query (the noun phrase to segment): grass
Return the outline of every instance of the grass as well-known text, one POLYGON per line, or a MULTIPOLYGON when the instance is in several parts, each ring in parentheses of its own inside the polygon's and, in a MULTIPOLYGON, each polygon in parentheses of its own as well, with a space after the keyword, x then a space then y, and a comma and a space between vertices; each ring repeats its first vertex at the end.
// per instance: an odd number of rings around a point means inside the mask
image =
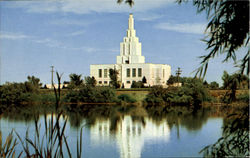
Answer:
POLYGON ((117 90, 116 93, 117 96, 122 95, 128 95, 132 97, 137 101, 143 101, 146 97, 149 92, 150 91, 144 91, 146 90, 141 91, 131 90, 121 90, 123 91, 117 90))
MULTIPOLYGON (((61 124, 59 120, 63 117, 62 112, 59 107, 60 107, 61 89, 56 89, 54 86, 54 98, 53 100, 55 103, 56 112, 51 114, 48 123, 47 120, 47 115, 44 115, 44 123, 45 133, 40 133, 41 126, 38 122, 39 116, 37 118, 35 115, 35 132, 34 139, 30 139, 28 129, 26 132, 26 136, 23 140, 17 132, 14 133, 17 135, 18 139, 22 146, 23 150, 18 157, 21 157, 23 153, 27 156, 24 157, 30 158, 35 157, 44 158, 61 157, 59 158, 67 157, 71 158, 72 157, 71 153, 65 134, 64 134, 67 123, 67 119, 61 124), (31 153, 30 147, 33 149, 31 153), (64 149, 68 149, 65 152, 64 149), (54 115, 56 116, 54 120, 54 115)), ((13 139, 13 131, 7 137, 3 145, 1 130, 0 133, 0 157, 3 158, 15 157, 15 148, 17 144, 17 139, 13 139)), ((81 158, 82 150, 82 128, 80 134, 80 139, 77 138, 77 158, 81 158)), ((60 82, 62 76, 56 73, 59 87, 60 87, 60 82)), ((41 101, 45 97, 38 96, 34 96, 39 98, 41 101)), ((51 90, 49 94, 45 93, 44 95, 51 96, 52 99, 51 90)))
MULTIPOLYGON (((10 157, 14 158, 15 156, 15 148, 17 144, 17 139, 14 139, 13 136, 13 132, 10 133, 7 137, 5 141, 6 142, 3 142, 2 133, 0 130, 0 157, 3 158, 12 158, 10 157)), ((21 155, 20 153, 18 157, 22 156, 21 155)))

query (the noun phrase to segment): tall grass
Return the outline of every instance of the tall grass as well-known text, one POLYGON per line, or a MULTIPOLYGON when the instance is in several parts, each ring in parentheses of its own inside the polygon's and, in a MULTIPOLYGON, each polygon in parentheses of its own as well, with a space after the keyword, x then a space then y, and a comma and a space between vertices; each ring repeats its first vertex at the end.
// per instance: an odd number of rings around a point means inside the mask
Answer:
MULTIPOLYGON (((6 142, 3 142, 2 133, 0 130, 0 157, 3 158, 12 158, 10 157, 14 158, 15 156, 15 148, 17 144, 17 139, 14 139, 13 136, 13 132, 10 133, 7 137, 5 141, 6 142)), ((22 153, 20 153, 18 157, 20 157, 22 153)))
MULTIPOLYGON (((55 158, 59 157, 62 158, 67 157, 71 158, 72 154, 69 145, 67 141, 67 137, 65 135, 65 131, 67 124, 67 119, 60 121, 63 117, 62 112, 59 107, 60 107, 61 91, 60 87, 61 81, 61 75, 57 73, 58 87, 60 88, 56 89, 53 83, 54 89, 55 101, 56 113, 52 112, 52 113, 49 117, 44 113, 44 125, 45 131, 44 133, 40 133, 41 128, 41 124, 39 124, 39 118, 35 117, 34 121, 35 127, 35 132, 34 139, 29 138, 29 130, 26 131, 26 136, 22 139, 18 132, 15 132, 20 142, 23 149, 23 152, 20 153, 18 157, 21 157, 24 152, 26 158, 50 158, 54 157, 55 158)), ((3 158, 15 157, 15 148, 17 144, 17 139, 13 139, 13 132, 10 133, 3 145, 2 140, 2 136, 0 131, 0 157, 3 158)), ((82 154, 82 127, 80 133, 77 139, 77 158, 81 158, 82 154)))

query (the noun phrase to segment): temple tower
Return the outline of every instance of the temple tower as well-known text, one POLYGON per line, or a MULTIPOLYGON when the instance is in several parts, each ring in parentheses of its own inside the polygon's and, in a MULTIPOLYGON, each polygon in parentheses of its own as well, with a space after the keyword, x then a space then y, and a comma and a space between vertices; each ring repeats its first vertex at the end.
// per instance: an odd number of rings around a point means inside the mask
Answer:
POLYGON ((117 56, 117 64, 128 64, 141 63, 145 63, 145 57, 141 55, 141 44, 139 41, 138 37, 136 37, 136 31, 134 28, 134 21, 133 14, 130 14, 129 16, 127 34, 125 38, 124 36, 123 42, 120 43, 120 56, 117 56))

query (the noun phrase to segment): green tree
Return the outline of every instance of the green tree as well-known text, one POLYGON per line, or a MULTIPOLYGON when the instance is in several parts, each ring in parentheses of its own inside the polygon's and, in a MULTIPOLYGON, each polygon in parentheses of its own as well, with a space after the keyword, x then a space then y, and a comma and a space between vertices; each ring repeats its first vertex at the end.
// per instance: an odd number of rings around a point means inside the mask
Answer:
POLYGON ((120 88, 120 84, 118 80, 118 76, 119 72, 115 69, 109 69, 109 76, 111 80, 111 82, 110 83, 112 87, 116 88, 120 88))
POLYGON ((241 85, 249 82, 249 80, 248 76, 238 73, 237 73, 230 75, 225 71, 224 72, 222 77, 223 83, 223 87, 224 89, 228 89, 229 91, 228 96, 229 94, 229 102, 237 100, 236 99, 236 90, 242 88, 240 87, 245 87, 241 85))
POLYGON ((176 69, 177 82, 179 82, 179 79, 182 71, 179 66, 177 70, 176 69))
POLYGON ((96 78, 95 80, 94 76, 90 77, 91 76, 87 76, 86 78, 85 76, 85 83, 88 87, 89 86, 95 87, 97 83, 96 78))
POLYGON ((215 89, 213 90, 218 89, 219 89, 219 84, 215 81, 211 82, 209 85, 210 89, 215 89))
POLYGON ((167 85, 171 85, 177 82, 178 80, 179 79, 175 76, 171 75, 169 79, 167 81, 167 85))
POLYGON ((203 83, 203 84, 207 89, 209 86, 209 85, 207 81, 205 80, 203 83))
POLYGON ((229 88, 228 87, 228 85, 230 84, 229 81, 230 83, 230 78, 231 78, 229 74, 228 75, 227 71, 224 71, 222 76, 223 84, 223 89, 229 88))
POLYGON ((38 93, 39 89, 40 87, 41 89, 42 83, 40 83, 40 79, 33 76, 29 76, 27 77, 28 81, 24 82, 25 87, 27 92, 34 93, 38 93))
POLYGON ((146 84, 147 82, 147 80, 145 76, 142 78, 142 83, 146 84))
POLYGON ((70 82, 68 87, 70 88, 74 88, 78 87, 83 84, 83 80, 81 78, 82 75, 78 75, 74 73, 69 75, 70 79, 70 82))
POLYGON ((134 81, 133 81, 131 85, 131 88, 144 88, 144 85, 142 81, 136 81, 138 82, 134 81))
POLYGON ((42 86, 42 83, 40 83, 40 79, 33 76, 28 76, 27 78, 29 83, 31 83, 34 87, 38 89, 39 88, 42 86))

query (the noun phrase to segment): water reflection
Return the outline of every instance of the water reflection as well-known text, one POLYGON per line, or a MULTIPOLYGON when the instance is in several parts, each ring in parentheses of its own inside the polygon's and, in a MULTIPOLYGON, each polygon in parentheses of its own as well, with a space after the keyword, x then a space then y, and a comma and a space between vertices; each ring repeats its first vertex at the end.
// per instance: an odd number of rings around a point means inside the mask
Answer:
MULTIPOLYGON (((172 153, 180 148, 180 153, 190 154, 191 156, 198 155, 199 150, 206 145, 210 144, 217 140, 221 135, 221 119, 216 121, 211 124, 211 117, 219 117, 221 113, 225 114, 225 110, 220 112, 207 109, 200 109, 195 111, 186 107, 175 107, 167 106, 149 107, 127 106, 92 105, 74 106, 67 105, 61 107, 63 112, 64 119, 67 118, 69 124, 66 129, 72 148, 72 154, 76 151, 73 147, 76 143, 73 138, 77 136, 76 132, 84 125, 85 134, 83 142, 87 143, 83 147, 83 151, 85 148, 85 157, 96 157, 95 152, 102 152, 103 146, 99 149, 100 145, 104 145, 106 150, 112 151, 116 150, 121 158, 141 157, 145 154, 153 154, 153 157, 158 157, 162 155, 166 156, 169 152, 173 156, 179 153, 172 153), (157 146, 163 146, 161 150, 155 153, 154 148, 148 148, 149 142, 158 142, 157 146), (194 151, 185 150, 186 144, 192 144, 193 138, 195 138, 201 142, 193 144, 194 151), (206 136, 207 132, 213 128, 215 128, 214 133, 207 140, 206 136), (116 145, 116 149, 112 148, 116 145), (164 149, 169 149, 168 151, 164 149)), ((23 129, 24 125, 23 123, 27 123, 32 127, 34 119, 39 119, 42 125, 45 119, 48 120, 49 115, 54 111, 53 107, 42 105, 31 106, 16 108, 9 108, 3 112, 0 118, 0 126, 9 128, 10 126, 17 129, 17 132, 25 133, 26 128, 23 129), (46 113, 46 118, 43 118, 46 113)), ((102 157, 110 157, 109 153, 104 153, 102 157)), ((8 134, 7 131, 11 131, 3 129, 3 133, 8 134)), ((41 130, 46 130, 42 128, 41 130)))
POLYGON ((159 139, 163 140, 168 141, 170 137, 170 130, 166 120, 161 122, 161 123, 156 124, 153 120, 147 117, 139 120, 137 119, 133 119, 131 115, 126 115, 122 117, 116 123, 116 128, 115 132, 112 132, 111 126, 111 122, 113 122, 109 119, 103 120, 97 120, 94 125, 93 124, 90 128, 90 132, 91 142, 95 145, 97 145, 104 142, 108 142, 112 136, 115 140, 120 150, 120 157, 123 158, 129 158, 134 157, 138 158, 141 156, 141 152, 143 148, 144 142, 147 138, 147 140, 153 139, 151 140, 159 139))

